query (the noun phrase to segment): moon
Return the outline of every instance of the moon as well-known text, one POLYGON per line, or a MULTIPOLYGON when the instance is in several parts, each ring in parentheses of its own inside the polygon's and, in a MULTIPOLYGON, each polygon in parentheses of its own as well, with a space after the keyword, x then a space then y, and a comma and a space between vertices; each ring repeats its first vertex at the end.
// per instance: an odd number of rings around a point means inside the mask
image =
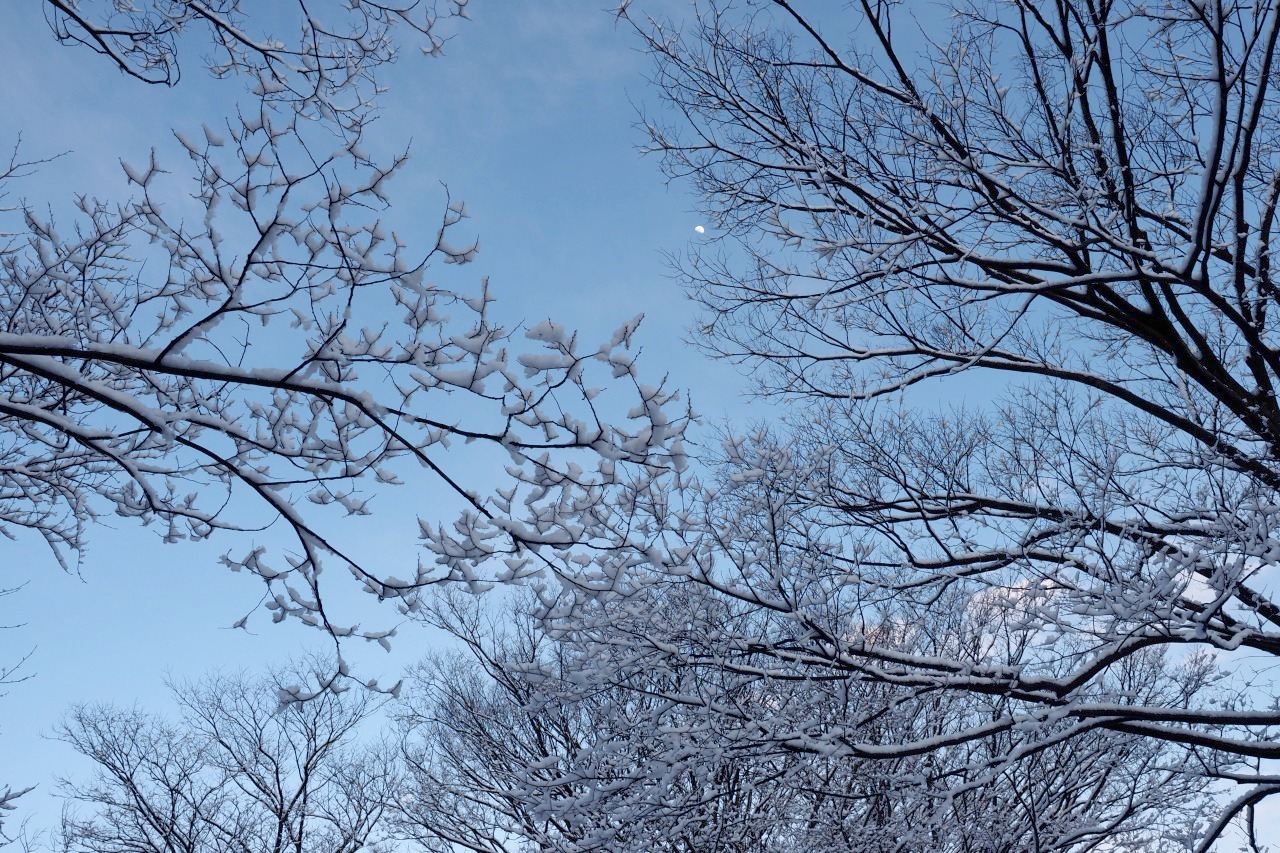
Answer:
POLYGON ((705 229, 703 225, 699 225, 694 228, 696 233, 701 234, 705 234, 705 229))

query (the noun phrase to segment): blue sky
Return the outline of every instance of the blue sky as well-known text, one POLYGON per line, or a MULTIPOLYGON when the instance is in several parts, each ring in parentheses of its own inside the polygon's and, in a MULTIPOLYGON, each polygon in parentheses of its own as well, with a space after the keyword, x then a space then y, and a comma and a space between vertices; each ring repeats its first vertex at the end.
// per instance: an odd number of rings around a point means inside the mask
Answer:
MULTIPOLYGON (((463 288, 489 275, 501 317, 532 324, 548 316, 598 339, 638 313, 648 314, 641 338, 650 375, 671 371, 708 418, 750 414, 738 394, 743 379, 729 366, 708 364, 679 342, 692 310, 665 269, 663 251, 681 252, 697 235, 693 200, 681 186, 664 187, 656 160, 640 158, 635 104, 646 97, 645 62, 630 31, 591 3, 544 0, 538 3, 479 3, 440 58, 428 59, 408 50, 387 79, 392 88, 371 140, 376 151, 412 144, 413 162, 392 195, 395 226, 422 221, 433 229, 444 181, 455 199, 465 199, 482 250, 475 263, 440 275, 463 288)), ((73 702, 84 701, 167 708, 164 678, 195 679, 214 666, 254 669, 277 662, 317 642, 314 632, 259 621, 253 634, 226 629, 258 600, 260 586, 217 565, 218 555, 244 544, 223 538, 197 545, 162 546, 155 534, 127 521, 109 519, 94 533, 79 576, 63 573, 38 542, 7 543, 0 587, 26 585, 19 594, 0 599, 0 623, 20 626, 0 633, 0 651, 8 661, 34 649, 25 671, 32 676, 0 699, 1 784, 40 785, 18 810, 39 825, 55 821, 61 805, 51 797, 55 777, 84 771, 68 748, 42 737, 73 702)), ((176 171, 186 160, 173 150, 168 128, 190 129, 232 111, 238 86, 211 80, 190 63, 178 89, 142 86, 85 51, 57 46, 36 3, 7 8, 0 38, 4 85, 0 89, 0 142, 8 145, 19 132, 28 156, 69 152, 13 192, 31 202, 65 211, 74 192, 119 198, 128 191, 117 160, 143 161, 153 144, 176 171)), ((383 494, 359 533, 390 563, 417 560, 412 515, 433 497, 401 489, 383 494)), ((401 633, 392 658, 368 656, 369 671, 388 670, 428 652, 434 639, 418 629, 401 633)))

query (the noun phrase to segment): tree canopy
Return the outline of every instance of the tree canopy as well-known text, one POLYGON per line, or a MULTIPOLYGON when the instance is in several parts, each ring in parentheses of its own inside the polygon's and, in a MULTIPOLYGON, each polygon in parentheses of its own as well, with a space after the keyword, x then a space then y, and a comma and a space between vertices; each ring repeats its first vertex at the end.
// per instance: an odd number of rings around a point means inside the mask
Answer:
MULTIPOLYGON (((456 236, 466 207, 450 198, 425 245, 401 237, 386 193, 406 159, 375 159, 362 146, 397 30, 438 51, 437 19, 465 6, 375 3, 293 8, 298 42, 278 42, 243 4, 166 2, 100 7, 50 1, 46 11, 55 39, 95 51, 134 82, 177 84, 192 34, 204 40, 212 74, 247 80, 252 108, 177 136, 193 166, 195 219, 172 212, 161 162, 125 166, 134 195, 118 204, 83 198, 69 228, 18 204, 0 252, 0 435, 0 520, 39 531, 57 552, 74 551, 103 510, 158 525, 171 540, 248 530, 243 501, 286 522, 296 546, 282 561, 254 548, 225 561, 266 581, 268 609, 344 637, 386 642, 388 633, 333 621, 321 593, 324 564, 348 568, 363 588, 463 644, 419 669, 399 713, 407 769, 389 822, 403 838, 437 850, 1209 850, 1239 817, 1256 849, 1254 807, 1280 788, 1267 763, 1278 758, 1280 607, 1273 590, 1280 551, 1280 361, 1271 250, 1280 202, 1280 4, 1189 0, 958 0, 931 18, 893 0, 858 0, 838 10, 786 0, 699 1, 681 22, 633 2, 616 9, 652 60, 653 105, 641 125, 668 177, 695 191, 713 233, 673 263, 702 313, 690 336, 704 354, 743 366, 759 398, 783 404, 777 422, 690 431, 696 417, 667 383, 645 383, 634 362, 635 321, 597 348, 551 319, 517 330, 494 320, 489 288, 448 289, 426 278, 431 265, 469 262, 476 246, 456 236), (414 463, 463 505, 458 518, 420 520, 427 557, 407 579, 337 545, 318 518, 366 512, 365 489, 400 484, 414 463), (449 473, 449 442, 481 443, 504 457, 506 484, 485 495, 449 473), (515 585, 475 604, 457 595, 515 585)), ((335 677, 285 694, 285 704, 327 701, 350 671, 339 657, 335 677)), ((39 166, 14 153, 6 183, 39 166)))

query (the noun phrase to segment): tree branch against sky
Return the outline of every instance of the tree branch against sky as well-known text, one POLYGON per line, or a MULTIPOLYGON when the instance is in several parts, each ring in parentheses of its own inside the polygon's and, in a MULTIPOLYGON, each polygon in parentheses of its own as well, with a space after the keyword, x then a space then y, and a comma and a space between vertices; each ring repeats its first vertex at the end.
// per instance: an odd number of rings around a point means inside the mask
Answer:
MULTIPOLYGON (((442 656, 417 674, 403 720, 412 779, 399 792, 396 831, 429 848, 550 849, 1208 850, 1280 789, 1275 657, 1279 652, 1280 365, 1270 255, 1280 195, 1279 3, 961 0, 938 7, 874 0, 833 7, 780 0, 697 1, 692 18, 669 23, 658 0, 621 7, 654 64, 644 130, 670 179, 697 192, 705 219, 678 270, 704 315, 690 335, 705 353, 745 369, 782 418, 702 438, 692 461, 682 443, 694 415, 668 382, 642 381, 634 319, 597 347, 541 312, 524 324, 500 322, 487 282, 448 288, 432 277, 475 254, 460 200, 446 196, 429 227, 394 216, 388 187, 416 181, 401 142, 387 150, 373 133, 398 36, 434 54, 460 4, 61 3, 43 6, 53 40, 140 91, 190 83, 195 58, 249 92, 230 114, 175 129, 178 155, 125 156, 126 195, 108 201, 82 194, 69 214, 29 194, 58 152, 14 149, 0 259, 0 522, 38 534, 71 566, 96 524, 112 514, 153 526, 167 540, 228 540, 225 564, 266 582, 265 608, 341 645, 330 675, 282 694, 284 708, 335 699, 353 671, 340 653, 347 638, 387 644, 391 629, 340 618, 324 567, 346 569, 392 619, 418 620, 459 640, 472 658, 442 656), (424 557, 406 573, 333 519, 370 512, 369 495, 411 483, 424 557), (468 603, 453 597, 503 584, 527 586, 468 603), (264 524, 285 532, 290 544, 265 550, 264 524), (478 489, 468 451, 495 473, 478 489)), ((448 133, 479 120, 477 86, 428 119, 448 133)), ((521 261, 560 274, 564 259, 536 244, 521 261)), ((516 222, 557 218, 541 197, 516 222)), ((592 282, 572 282, 575 304, 593 305, 592 282)), ((109 729, 141 730, 117 713, 109 729)))
POLYGON ((63 782, 68 803, 57 842, 59 850, 79 852, 171 850, 249 853, 260 851, 346 853, 374 849, 385 836, 385 816, 398 786, 399 768, 393 752, 359 741, 361 724, 375 715, 381 702, 369 691, 324 692, 312 701, 280 708, 279 692, 333 666, 315 661, 253 679, 246 676, 216 676, 171 688, 181 713, 173 722, 139 710, 100 705, 79 705, 56 727, 55 735, 93 763, 90 780, 63 782))
POLYGON ((181 81, 184 67, 200 61, 214 77, 246 77, 251 91, 273 105, 289 105, 300 112, 357 132, 373 108, 384 66, 395 60, 403 47, 416 47, 428 55, 439 55, 445 43, 438 26, 441 21, 466 16, 466 0, 364 0, 356 4, 287 2, 269 8, 232 0, 146 0, 140 3, 75 2, 71 0, 43 0, 45 17, 55 38, 64 45, 80 46, 97 53, 127 76, 147 84, 174 86, 181 81))
MULTIPOLYGON (((1041 851, 1186 849, 1212 804, 1203 775, 1172 768, 1180 751, 1166 744, 1098 730, 1081 737, 1062 737, 1071 727, 1058 726, 1056 739, 1011 761, 1017 735, 969 740, 941 754, 891 754, 896 741, 937 737, 957 722, 989 720, 999 701, 963 693, 939 693, 917 703, 910 689, 815 674, 811 668, 775 663, 763 674, 738 641, 767 626, 771 618, 695 584, 665 584, 627 601, 628 622, 615 618, 572 633, 538 620, 536 603, 521 597, 497 612, 455 596, 437 604, 427 618, 463 640, 465 650, 438 654, 417 668, 396 711, 405 732, 407 780, 395 819, 396 833, 430 850, 511 853, 518 850, 717 851, 1041 851), (882 754, 850 755, 822 737, 847 728, 885 747, 882 754), (725 648, 739 650, 726 667, 725 648)), ((1150 697, 1170 688, 1158 657, 1132 658, 1121 678, 1150 697)), ((964 642, 981 643, 978 619, 964 642)), ((994 607, 985 616, 1008 620, 994 607)), ((1016 640, 1017 628, 1001 626, 1016 640)))
MULTIPOLYGON (((1272 659, 1280 650, 1280 609, 1274 599, 1280 450, 1272 250, 1280 186, 1276 55, 1280 13, 1277 3, 964 2, 925 17, 909 4, 864 0, 841 12, 780 0, 738 5, 700 2, 697 22, 681 27, 628 10, 656 64, 653 79, 669 106, 646 120, 670 176, 696 186, 725 243, 708 245, 680 265, 705 315, 695 335, 707 351, 752 368, 761 394, 791 404, 784 436, 795 483, 777 495, 789 522, 769 535, 786 546, 772 557, 729 550, 719 529, 667 556, 665 569, 783 621, 786 630, 729 637, 697 664, 772 678, 777 668, 897 685, 925 702, 941 692, 968 691, 996 703, 986 723, 951 722, 937 737, 881 745, 852 727, 780 735, 840 754, 942 753, 1001 732, 1034 734, 1059 727, 1130 734, 1180 745, 1211 774, 1246 787, 1240 808, 1275 789, 1259 760, 1278 757, 1272 659), (1157 651, 1176 667, 1211 661, 1221 682, 1213 691, 1144 697, 1108 684, 1131 660, 1157 651), (1003 603, 1030 645, 965 644, 942 626, 980 601, 1003 603), (972 393, 971 404, 942 410, 928 399, 972 393), (912 626, 906 645, 883 643, 888 626, 912 626)), ((771 452, 747 440, 730 453, 740 478, 760 477, 771 452)), ((717 519, 736 531, 738 515, 717 519)))
MULTIPOLYGON (((329 621, 316 579, 322 554, 334 558, 378 597, 404 598, 443 578, 475 582, 470 568, 499 552, 536 552, 546 535, 564 546, 564 531, 503 519, 511 498, 492 503, 449 473, 440 457, 449 439, 492 444, 542 493, 610 477, 619 464, 656 462, 651 453, 678 436, 681 421, 663 414, 671 394, 631 381, 638 407, 613 422, 587 383, 592 362, 604 362, 615 379, 633 375, 630 323, 601 348, 585 348, 574 335, 549 320, 526 330, 534 352, 511 351, 511 331, 492 321, 487 285, 470 294, 445 290, 425 278, 432 263, 465 264, 477 247, 452 236, 466 209, 452 199, 423 246, 387 222, 388 190, 408 155, 377 162, 362 149, 364 86, 375 87, 377 64, 395 57, 385 32, 391 19, 407 19, 411 10, 363 3, 352 12, 367 31, 347 76, 334 81, 323 56, 356 48, 322 45, 315 17, 303 21, 304 46, 290 49, 299 67, 279 70, 271 48, 256 49, 233 69, 254 77, 319 74, 320 82, 295 98, 262 91, 232 119, 175 135, 194 167, 195 189, 184 203, 165 185, 167 170, 157 162, 122 166, 136 194, 120 204, 81 197, 77 217, 64 226, 27 203, 18 208, 3 256, 5 329, 0 335, 0 362, 8 391, 1 403, 7 435, 5 521, 39 531, 56 552, 81 547, 85 524, 102 510, 164 525, 166 539, 202 539, 220 529, 257 530, 277 517, 293 531, 295 552, 283 565, 267 566, 258 548, 227 563, 256 573, 272 587, 266 606, 343 636, 355 629, 329 621), (341 550, 301 507, 334 504, 350 515, 366 512, 359 482, 397 483, 396 459, 412 460, 467 504, 468 551, 457 551, 453 535, 424 521, 420 531, 438 560, 405 580, 377 574, 359 557, 341 550), (575 449, 605 462, 595 472, 549 455, 575 449), (233 517, 242 496, 255 506, 256 521, 233 517), (325 110, 339 94, 357 98, 358 107, 325 110)), ((83 32, 114 33, 103 49, 135 78, 159 68, 157 81, 177 83, 177 34, 202 22, 220 39, 240 31, 243 14, 232 4, 216 15, 200 4, 167 4, 96 23, 74 18, 83 32)), ((56 35, 65 40, 73 7, 51 15, 56 35)), ((420 9, 413 29, 428 33, 435 16, 420 9)), ((33 165, 14 160, 11 179, 33 165)))
MULTIPOLYGON (((244 533, 222 561, 266 582, 265 609, 321 629, 336 642, 352 636, 385 645, 394 629, 335 618, 319 579, 324 565, 349 570, 359 588, 411 611, 421 590, 444 579, 477 586, 555 567, 576 534, 613 533, 573 523, 573 512, 588 513, 595 494, 633 467, 647 473, 680 463, 679 435, 689 415, 670 391, 638 381, 631 342, 639 317, 597 347, 550 320, 506 327, 494 319, 487 281, 469 290, 446 289, 430 280, 438 264, 464 264, 476 254, 475 240, 455 235, 467 213, 461 200, 447 198, 435 224, 393 223, 387 194, 408 155, 374 156, 362 147, 376 110, 381 68, 396 57, 393 27, 438 53, 437 17, 461 12, 461 4, 314 4, 248 10, 237 4, 162 3, 141 5, 49 3, 46 12, 54 37, 83 51, 87 70, 118 67, 123 85, 181 84, 179 70, 204 53, 215 76, 237 78, 250 90, 233 115, 174 130, 182 160, 121 159, 122 196, 110 201, 82 194, 70 215, 54 212, 60 201, 31 195, 56 152, 30 152, 19 143, 3 180, 10 199, 0 252, 0 442, 0 516, 11 531, 34 530, 70 568, 97 522, 112 514, 157 527, 167 542, 244 533), (428 556, 407 572, 342 545, 330 514, 364 515, 370 489, 394 486, 424 469, 432 511, 405 532, 425 544, 428 556), (450 442, 487 446, 483 460, 511 478, 512 488, 490 497, 445 455, 450 442), (293 542, 273 558, 256 542, 270 525, 287 530, 293 542), (269 35, 283 21, 299 41, 278 42, 269 35)), ((176 576, 166 590, 180 608, 183 592, 176 576)))

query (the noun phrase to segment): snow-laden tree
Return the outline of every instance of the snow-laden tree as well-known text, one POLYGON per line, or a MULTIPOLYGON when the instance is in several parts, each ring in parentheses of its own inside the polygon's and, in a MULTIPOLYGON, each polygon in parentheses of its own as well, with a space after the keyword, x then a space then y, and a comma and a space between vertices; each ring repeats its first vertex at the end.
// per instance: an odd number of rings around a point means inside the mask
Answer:
MULTIPOLYGON (((644 461, 670 434, 656 427, 668 394, 634 384, 637 407, 611 423, 589 384, 589 364, 604 361, 617 377, 631 372, 630 325, 601 347, 589 347, 549 320, 524 331, 533 351, 511 352, 512 332, 493 321, 487 286, 470 294, 443 289, 426 278, 431 262, 463 263, 475 252, 473 244, 451 245, 447 234, 465 215, 461 203, 450 203, 436 229, 422 239, 399 233, 382 219, 388 185, 404 159, 378 167, 351 141, 321 151, 300 127, 298 115, 265 110, 182 140, 196 170, 195 214, 159 200, 160 166, 125 167, 138 195, 121 205, 81 198, 80 219, 64 229, 28 208, 21 212, 24 230, 1 254, 0 339, 3 521, 39 531, 57 553, 80 547, 86 524, 103 510, 161 525, 167 540, 201 539, 223 529, 258 529, 276 517, 293 530, 296 552, 283 563, 267 561, 258 548, 225 561, 259 575, 272 588, 266 607, 344 636, 353 629, 329 622, 318 583, 321 559, 328 554, 378 597, 404 597, 442 578, 473 581, 470 565, 496 552, 535 549, 546 539, 536 519, 507 521, 509 502, 499 510, 449 475, 444 456, 450 440, 486 442, 534 483, 611 477, 616 464, 644 461), (328 504, 349 515, 367 513, 358 485, 401 482, 397 459, 413 460, 471 508, 463 525, 489 524, 463 551, 425 518, 420 532, 438 557, 397 580, 386 565, 376 574, 358 554, 344 553, 318 523, 328 504), (548 454, 576 449, 588 452, 581 465, 548 454)), ((567 544, 563 523, 549 536, 553 545, 567 544)))
MULTIPOLYGON (((118 66, 122 84, 178 83, 180 57, 202 56, 215 76, 240 79, 248 89, 234 116, 175 131, 180 154, 126 157, 117 200, 79 196, 68 214, 37 190, 49 163, 17 146, 0 180, 0 521, 4 532, 35 531, 66 566, 82 548, 96 518, 112 513, 156 527, 167 541, 196 540, 231 531, 225 564, 258 576, 268 586, 264 604, 277 621, 291 615, 332 635, 386 643, 390 631, 333 618, 319 580, 323 567, 350 572, 362 589, 411 611, 422 588, 446 579, 476 585, 547 569, 560 548, 615 532, 587 522, 601 491, 633 466, 646 476, 681 460, 678 438, 686 418, 669 391, 635 380, 632 320, 601 346, 589 345, 549 319, 524 328, 495 320, 488 283, 451 289, 433 280, 442 265, 471 261, 476 241, 455 234, 466 213, 462 202, 445 198, 436 223, 392 221, 388 194, 408 155, 374 156, 364 148, 384 65, 396 58, 395 31, 416 36, 427 52, 438 51, 437 18, 461 12, 463 3, 380 2, 255 4, 234 2, 50 2, 45 9, 54 37, 84 51, 88 69, 118 66), (406 570, 345 549, 336 516, 366 514, 369 491, 409 481, 420 487, 421 523, 406 534, 423 538, 429 557, 406 570), (480 462, 510 483, 493 496, 461 477, 449 443, 478 445, 480 462), (266 553, 257 534, 272 525, 293 540, 278 552, 266 553)), ((182 605, 177 576, 157 592, 182 605)))
POLYGON ((438 29, 440 20, 465 16, 466 0, 362 0, 351 2, 289 0, 269 6, 234 0, 145 0, 125 2, 102 0, 42 0, 45 17, 55 38, 65 45, 82 46, 96 52, 125 75, 149 84, 177 85, 192 54, 216 77, 244 77, 253 92, 276 105, 285 105, 350 130, 358 130, 366 120, 379 90, 382 66, 396 59, 402 47, 400 36, 407 34, 406 44, 433 56, 441 51, 445 40, 438 29))
MULTIPOLYGON (((656 62, 655 81, 669 109, 654 112, 648 127, 671 175, 692 182, 720 236, 680 264, 706 314, 697 335, 709 351, 752 368, 762 394, 787 402, 789 487, 773 495, 786 525, 739 549, 740 515, 712 519, 728 528, 652 559, 671 574, 758 614, 759 626, 727 631, 695 663, 730 672, 890 685, 923 715, 940 696, 964 692, 991 706, 990 715, 939 717, 937 731, 884 744, 862 724, 763 731, 780 743, 853 756, 949 755, 982 743, 1030 744, 1120 734, 1185 748, 1187 766, 1240 784, 1242 794, 1200 838, 1207 848, 1233 815, 1280 789, 1280 779, 1258 762, 1279 757, 1280 691, 1273 674, 1280 643, 1280 604, 1273 593, 1280 550, 1280 358, 1272 252, 1280 193, 1280 4, 1212 0, 955 2, 945 15, 883 0, 859 0, 845 9, 778 0, 734 5, 706 2, 685 28, 631 14, 656 62), (1016 626, 1019 643, 957 630, 956 619, 995 608, 987 624, 1016 626), (1182 690, 1188 672, 1211 662, 1223 678, 1213 690, 1182 690), (1125 685, 1152 655, 1164 661, 1160 683, 1125 685), (968 403, 943 407, 929 396, 943 392, 968 403)), ((736 453, 742 481, 763 476, 774 452, 744 441, 736 453)), ((713 695, 686 699, 732 719, 713 695)))
MULTIPOLYGON (((671 393, 633 381, 632 321, 601 346, 587 346, 552 320, 516 330, 494 320, 488 284, 456 291, 433 282, 434 265, 470 262, 477 245, 453 235, 466 212, 461 201, 446 200, 436 225, 390 222, 388 192, 408 155, 377 160, 361 147, 379 64, 395 57, 388 30, 397 20, 434 38, 426 4, 335 3, 331 26, 304 4, 297 45, 247 35, 249 13, 237 3, 50 4, 50 19, 59 38, 94 45, 137 78, 176 83, 181 32, 203 25, 229 59, 210 58, 215 74, 246 73, 255 96, 231 118, 175 134, 189 165, 121 162, 131 193, 118 202, 82 197, 65 223, 30 202, 10 206, 0 253, 0 442, 0 519, 9 526, 37 530, 62 559, 83 544, 86 526, 104 510, 161 526, 167 540, 201 539, 223 529, 258 530, 277 519, 294 533, 293 554, 272 563, 255 547, 225 558, 230 567, 255 572, 271 587, 266 606, 345 637, 355 629, 329 621, 317 581, 326 554, 379 597, 404 598, 442 578, 475 582, 474 566, 501 552, 540 565, 539 546, 570 544, 573 507, 559 506, 553 531, 542 503, 573 490, 606 484, 630 463, 662 468, 666 446, 678 437, 685 414, 665 415, 671 393), (398 579, 341 550, 319 522, 326 504, 353 515, 367 512, 360 485, 397 484, 408 469, 396 460, 427 469, 429 487, 451 493, 465 508, 456 530, 424 516, 420 532, 435 560, 398 579), (486 444, 533 495, 504 490, 491 501, 450 474, 445 449, 451 441, 486 444), (595 369, 631 388, 630 400, 611 399, 589 383, 595 369), (193 191, 175 189, 178 174, 193 191)), ((3 176, 4 186, 39 180, 38 163, 23 161, 18 151, 3 176)))
POLYGON ((297 690, 294 680, 327 676, 331 662, 314 675, 304 667, 255 678, 222 675, 171 688, 180 713, 174 722, 141 710, 99 705, 78 706, 61 722, 55 734, 94 764, 90 779, 63 781, 61 794, 67 799, 57 849, 78 853, 173 850, 236 853, 275 852, 354 853, 376 849, 384 834, 386 813, 400 779, 396 753, 371 743, 360 728, 386 700, 364 689, 339 693, 324 691, 312 701, 281 703, 281 691, 297 690))
MULTIPOLYGON (((923 701, 913 690, 773 662, 742 647, 730 662, 724 649, 769 631, 769 617, 692 584, 659 586, 626 602, 625 613, 586 632, 552 631, 529 600, 501 614, 455 599, 434 609, 432 619, 464 641, 468 651, 437 656, 417 670, 398 709, 405 735, 406 779, 393 820, 396 835, 431 850, 488 852, 609 850, 660 851, 1049 851, 1186 849, 1208 804, 1203 777, 1172 767, 1177 750, 1159 742, 1103 731, 1061 740, 1070 726, 1058 726, 1015 759, 1009 753, 1024 746, 1014 734, 959 743, 945 750, 890 753, 892 744, 944 736, 949 726, 999 717, 1001 699, 938 692, 923 701), (883 754, 854 755, 838 747, 841 730, 884 746, 883 754)), ((1166 699, 1172 674, 1154 654, 1131 658, 1117 677, 1148 699, 1166 699)), ((996 619, 1009 639, 1020 633, 995 609, 972 616, 996 619)), ((902 629, 900 646, 922 645, 902 629)))

